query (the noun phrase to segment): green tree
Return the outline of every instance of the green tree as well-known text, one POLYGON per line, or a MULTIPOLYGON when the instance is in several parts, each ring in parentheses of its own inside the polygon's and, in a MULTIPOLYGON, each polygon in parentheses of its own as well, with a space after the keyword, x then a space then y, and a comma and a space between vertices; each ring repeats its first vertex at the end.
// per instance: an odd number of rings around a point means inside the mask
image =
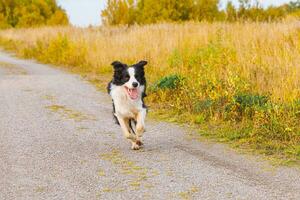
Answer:
POLYGON ((300 0, 296 0, 298 1, 291 1, 288 5, 288 11, 290 12, 299 11, 300 9, 300 0))

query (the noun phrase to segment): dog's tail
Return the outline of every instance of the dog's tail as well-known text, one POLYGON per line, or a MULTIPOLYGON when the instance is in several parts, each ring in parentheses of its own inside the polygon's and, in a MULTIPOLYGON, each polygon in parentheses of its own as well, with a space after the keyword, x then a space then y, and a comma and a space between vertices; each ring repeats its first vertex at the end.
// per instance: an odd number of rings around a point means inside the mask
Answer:
POLYGON ((129 126, 133 134, 136 134, 135 129, 137 122, 133 119, 131 119, 128 121, 129 125, 129 126))

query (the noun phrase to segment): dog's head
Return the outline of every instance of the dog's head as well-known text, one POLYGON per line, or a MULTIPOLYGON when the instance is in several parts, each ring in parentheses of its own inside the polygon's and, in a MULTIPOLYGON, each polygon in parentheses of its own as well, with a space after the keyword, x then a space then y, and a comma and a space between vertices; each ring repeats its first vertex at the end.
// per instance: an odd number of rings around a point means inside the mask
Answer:
POLYGON ((114 71, 113 84, 117 85, 118 86, 123 86, 126 91, 128 95, 132 100, 136 100, 140 96, 142 92, 144 92, 146 82, 144 70, 144 66, 148 63, 145 61, 141 61, 136 64, 129 66, 118 61, 116 61, 112 63, 113 68, 114 66, 114 71))

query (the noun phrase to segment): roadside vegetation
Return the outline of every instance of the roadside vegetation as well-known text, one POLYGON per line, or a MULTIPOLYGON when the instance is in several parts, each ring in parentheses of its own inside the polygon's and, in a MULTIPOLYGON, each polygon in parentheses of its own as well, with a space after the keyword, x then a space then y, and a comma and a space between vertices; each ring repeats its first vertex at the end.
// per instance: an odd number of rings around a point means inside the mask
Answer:
POLYGON ((297 18, 288 17, 284 19, 265 22, 236 20, 235 22, 221 21, 208 22, 210 21, 175 23, 171 22, 145 25, 130 24, 115 27, 107 26, 99 28, 50 27, 19 29, 11 29, 0 31, 0 44, 7 49, 15 52, 19 56, 26 58, 35 58, 41 62, 64 66, 68 70, 78 73, 103 88, 111 77, 112 68, 109 64, 116 59, 128 63, 134 63, 142 59, 148 60, 150 64, 146 67, 147 78, 149 82, 147 102, 155 116, 170 121, 188 124, 198 129, 200 134, 220 141, 230 143, 240 148, 251 150, 282 160, 286 163, 300 164, 300 26, 297 18))
POLYGON ((126 28, 78 29, 70 27, 64 28, 47 28, 8 30, 0 32, 2 46, 14 51, 20 56, 27 58, 34 58, 42 62, 58 65, 64 65, 68 69, 81 74, 87 77, 96 83, 105 84, 102 77, 110 78, 112 68, 110 64, 114 59, 129 63, 133 63, 141 59, 150 61, 147 71, 149 86, 147 102, 152 110, 162 117, 179 122, 190 123, 198 126, 201 133, 220 140, 233 142, 242 147, 259 150, 261 153, 283 157, 298 163, 300 156, 300 35, 298 22, 281 22, 279 23, 211 23, 162 24, 143 26, 134 26, 126 28))

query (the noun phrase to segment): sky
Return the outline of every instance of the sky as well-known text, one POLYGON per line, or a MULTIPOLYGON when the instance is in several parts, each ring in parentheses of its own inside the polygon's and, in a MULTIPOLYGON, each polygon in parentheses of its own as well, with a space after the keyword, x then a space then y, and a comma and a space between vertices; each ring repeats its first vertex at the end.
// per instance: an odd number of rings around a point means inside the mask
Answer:
MULTIPOLYGON (((76 26, 82 27, 86 27, 90 25, 96 26, 101 25, 101 19, 100 14, 102 9, 103 10, 104 9, 106 0, 57 0, 58 5, 65 9, 69 17, 71 23, 76 26)), ((266 7, 272 5, 280 5, 284 3, 290 2, 292 0, 259 0, 264 7, 266 7)), ((225 6, 228 0, 221 0, 221 8, 225 6)), ((234 3, 237 4, 238 0, 230 0, 234 3)))
POLYGON ((101 19, 100 14, 102 9, 104 9, 106 0, 57 0, 58 5, 59 5, 64 9, 65 9, 68 15, 69 19, 72 24, 76 26, 85 27, 91 25, 95 25, 93 26, 100 25, 101 23, 101 19))

